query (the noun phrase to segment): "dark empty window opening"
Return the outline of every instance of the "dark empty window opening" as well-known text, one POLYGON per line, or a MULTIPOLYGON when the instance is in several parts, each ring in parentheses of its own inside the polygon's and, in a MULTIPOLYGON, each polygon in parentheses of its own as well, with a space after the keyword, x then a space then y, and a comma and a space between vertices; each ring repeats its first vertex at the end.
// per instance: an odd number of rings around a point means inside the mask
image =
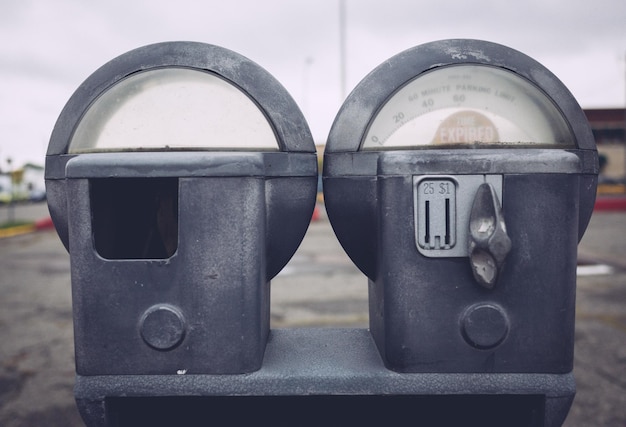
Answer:
POLYGON ((165 259, 170 257, 176 252, 178 245, 178 178, 109 178, 90 180, 90 187, 94 246, 99 255, 107 259, 165 259))

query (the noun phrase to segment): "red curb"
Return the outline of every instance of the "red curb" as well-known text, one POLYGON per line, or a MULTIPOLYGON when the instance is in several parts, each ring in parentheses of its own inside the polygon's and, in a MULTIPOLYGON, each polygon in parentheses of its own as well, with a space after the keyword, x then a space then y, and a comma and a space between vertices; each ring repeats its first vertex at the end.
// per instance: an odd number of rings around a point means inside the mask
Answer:
POLYGON ((317 206, 315 206, 312 217, 311 221, 316 221, 318 220, 320 215, 319 216, 319 211, 317 206))
POLYGON ((42 219, 35 222, 35 229, 38 230, 43 230, 50 229, 54 228, 54 225, 50 216, 46 218, 42 219))
POLYGON ((617 211, 626 210, 626 197, 600 197, 602 198, 597 198, 595 203, 594 210, 599 211, 617 211))

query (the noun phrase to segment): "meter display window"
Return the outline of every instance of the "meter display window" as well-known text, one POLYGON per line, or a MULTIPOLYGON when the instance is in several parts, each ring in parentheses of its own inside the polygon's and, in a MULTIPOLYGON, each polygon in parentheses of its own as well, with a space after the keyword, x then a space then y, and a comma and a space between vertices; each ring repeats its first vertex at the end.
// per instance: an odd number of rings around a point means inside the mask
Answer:
POLYGON ((540 146, 544 148, 555 147, 562 148, 575 145, 569 128, 561 113, 550 99, 537 87, 518 75, 504 69, 483 65, 454 65, 439 68, 422 74, 409 82, 392 95, 373 118, 361 144, 361 149, 368 150, 410 148, 467 147, 516 147, 540 146))
POLYGON ((122 151, 208 150, 215 149, 278 150, 279 146, 272 127, 259 107, 240 89, 217 75, 204 71, 185 68, 162 68, 133 74, 117 83, 95 100, 77 126, 69 146, 69 153, 122 151))

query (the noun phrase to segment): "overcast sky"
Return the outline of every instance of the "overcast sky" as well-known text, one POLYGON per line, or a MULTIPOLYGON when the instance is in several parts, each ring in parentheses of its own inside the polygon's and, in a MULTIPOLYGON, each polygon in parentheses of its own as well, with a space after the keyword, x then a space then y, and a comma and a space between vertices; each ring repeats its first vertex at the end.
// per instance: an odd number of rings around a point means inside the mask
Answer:
MULTIPOLYGON (((163 41, 190 40, 218 45, 238 52, 265 68, 283 84, 303 110, 317 143, 324 143, 343 98, 340 87, 339 0, 231 0, 227 1, 161 0, 138 1, 126 0, 0 0, 0 168, 5 169, 8 156, 17 167, 27 161, 43 164, 50 133, 62 108, 77 87, 96 69, 113 58, 136 47, 163 41)), ((536 59, 557 75, 575 96, 583 108, 623 107, 626 99, 626 0, 532 0, 513 2, 498 0, 438 0, 429 2, 412 0, 346 0, 346 88, 348 92, 370 71, 385 60, 405 49, 431 41, 450 38, 477 38, 507 45, 536 59)))

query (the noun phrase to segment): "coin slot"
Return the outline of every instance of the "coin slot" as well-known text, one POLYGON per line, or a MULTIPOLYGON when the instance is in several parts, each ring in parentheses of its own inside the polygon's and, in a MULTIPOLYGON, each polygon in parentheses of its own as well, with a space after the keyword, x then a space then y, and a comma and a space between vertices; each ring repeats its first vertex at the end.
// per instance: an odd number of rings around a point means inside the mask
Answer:
POLYGON ((428 244, 430 243, 430 225, 429 227, 430 221, 430 202, 426 200, 425 205, 425 243, 428 244))
POLYGON ((502 200, 502 175, 423 175, 413 177, 414 217, 415 240, 418 251, 423 255, 429 257, 469 257, 469 218, 477 191, 482 184, 488 183, 493 187, 498 200, 502 200))
POLYGON ((417 187, 418 197, 417 203, 418 215, 418 243, 420 247, 426 250, 447 250, 454 247, 456 239, 455 235, 456 225, 456 186, 454 181, 450 179, 426 179, 419 182, 417 187))
POLYGON ((446 197, 445 202, 445 227, 446 231, 445 236, 445 242, 446 246, 450 245, 450 199, 446 197))

